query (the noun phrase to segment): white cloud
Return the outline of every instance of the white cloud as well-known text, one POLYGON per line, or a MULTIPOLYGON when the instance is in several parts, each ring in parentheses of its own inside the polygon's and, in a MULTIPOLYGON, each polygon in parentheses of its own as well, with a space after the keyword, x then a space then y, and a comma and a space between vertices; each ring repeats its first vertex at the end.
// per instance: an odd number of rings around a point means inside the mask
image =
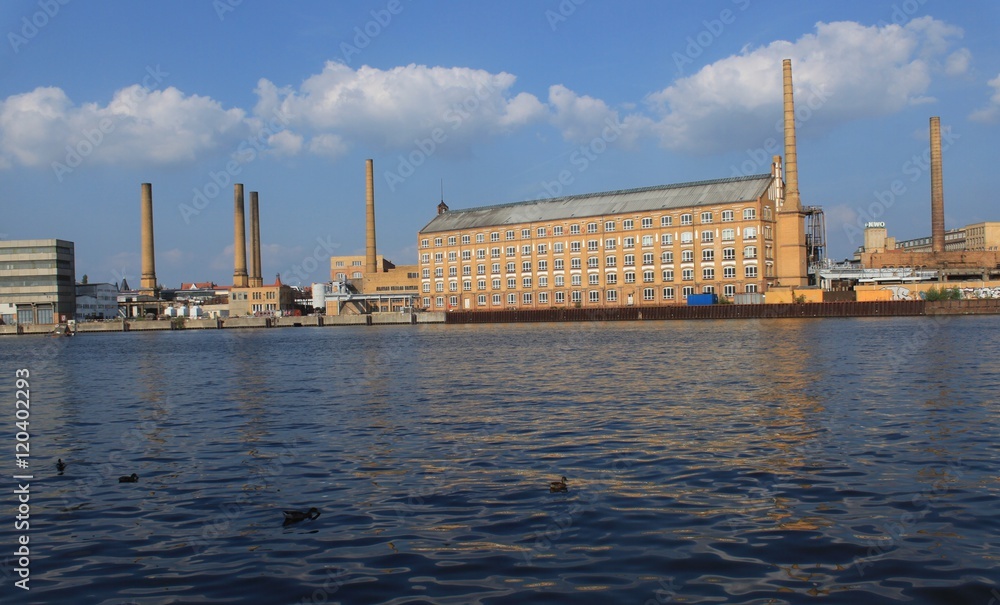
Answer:
POLYGON ((444 131, 447 147, 462 148, 488 137, 503 134, 542 118, 546 112, 544 105, 534 96, 526 93, 513 94, 511 90, 516 79, 513 75, 461 67, 431 67, 413 64, 385 70, 364 66, 355 70, 343 64, 328 61, 320 73, 309 77, 297 88, 280 88, 264 78, 257 85, 258 101, 254 110, 257 115, 264 115, 277 110, 289 118, 289 128, 312 135, 308 149, 317 153, 340 154, 353 143, 387 149, 404 149, 414 147, 415 141, 430 138, 435 128, 444 131))
POLYGON ((140 162, 167 164, 194 160, 199 154, 232 144, 250 132, 242 109, 222 109, 219 103, 207 97, 185 94, 173 87, 153 91, 134 85, 117 91, 106 106, 94 103, 74 104, 61 88, 41 87, 29 92, 11 96, 0 102, 0 165, 46 166, 54 162, 73 164, 72 151, 79 157, 80 163, 92 161, 103 163, 140 162))
POLYGON ((800 120, 807 123, 809 128, 828 129, 846 121, 894 113, 912 104, 925 102, 934 72, 962 73, 967 69, 969 55, 963 49, 947 54, 954 41, 963 35, 960 29, 929 17, 911 20, 907 25, 866 26, 853 22, 817 23, 815 33, 806 34, 794 42, 778 41, 718 61, 648 97, 647 102, 659 118, 654 130, 665 148, 708 152, 756 144, 775 134, 773 126, 781 117, 781 59, 792 58, 795 83, 796 107, 800 120))
POLYGON ((990 98, 988 105, 973 112, 969 117, 969 120, 986 123, 992 123, 1000 120, 1000 75, 986 83, 993 89, 993 93, 990 98))
POLYGON ((272 154, 280 156, 291 156, 296 155, 302 150, 304 137, 299 134, 293 133, 287 130, 282 130, 270 136, 267 141, 272 154))
POLYGON ((585 144, 599 137, 607 139, 611 137, 627 145, 635 141, 650 123, 648 118, 635 114, 621 118, 619 112, 611 108, 602 100, 585 95, 581 96, 562 85, 552 85, 549 90, 549 102, 552 112, 550 122, 560 130, 564 139, 578 143, 585 144))

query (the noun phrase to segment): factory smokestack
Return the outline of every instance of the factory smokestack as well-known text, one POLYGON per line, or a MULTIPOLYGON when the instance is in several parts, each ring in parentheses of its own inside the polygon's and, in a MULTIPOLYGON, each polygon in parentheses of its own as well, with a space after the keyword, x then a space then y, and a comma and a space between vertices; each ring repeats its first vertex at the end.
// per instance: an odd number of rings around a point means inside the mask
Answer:
POLYGON ((373 160, 369 158, 366 162, 366 253, 365 274, 370 275, 377 272, 375 215, 374 196, 373 160))
POLYGON ((251 227, 250 240, 250 266, 248 283, 250 287, 259 287, 263 285, 261 266, 261 252, 260 229, 258 197, 258 192, 252 191, 250 194, 250 223, 251 227))
POLYGON ((234 186, 234 268, 233 287, 248 287, 248 281, 246 247, 246 230, 244 208, 244 185, 237 182, 234 186))
POLYGON ((940 130, 940 117, 930 117, 930 129, 931 213, 932 247, 932 253, 945 252, 945 228, 942 165, 942 154, 940 130))
POLYGON ((797 157, 792 75, 791 59, 783 59, 783 97, 784 113, 785 183, 785 210, 792 211, 799 210, 800 204, 797 165, 797 157))
POLYGON ((140 290, 155 296, 157 285, 155 270, 152 200, 152 183, 141 183, 141 269, 140 290))

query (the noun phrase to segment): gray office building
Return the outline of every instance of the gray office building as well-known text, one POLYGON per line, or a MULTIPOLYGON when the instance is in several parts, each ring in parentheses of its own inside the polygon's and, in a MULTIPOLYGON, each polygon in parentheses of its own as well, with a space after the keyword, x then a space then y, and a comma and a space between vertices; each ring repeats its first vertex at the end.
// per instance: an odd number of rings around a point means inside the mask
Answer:
POLYGON ((56 239, 41 239, 37 240, 16 240, 0 241, 0 319, 6 324, 52 324, 74 318, 76 303, 75 270, 75 250, 73 242, 56 239))

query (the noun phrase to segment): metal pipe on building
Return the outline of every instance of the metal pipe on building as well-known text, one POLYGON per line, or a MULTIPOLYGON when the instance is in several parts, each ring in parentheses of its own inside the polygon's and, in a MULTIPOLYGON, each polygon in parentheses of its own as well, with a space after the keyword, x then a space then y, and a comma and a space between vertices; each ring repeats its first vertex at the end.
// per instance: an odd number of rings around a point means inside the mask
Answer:
POLYGON ((155 269, 153 224, 152 203, 152 183, 141 183, 141 270, 140 289, 144 291, 155 292, 157 288, 155 269))
POLYGON ((376 240, 375 219, 374 190, 373 159, 366 159, 366 253, 365 272, 367 276, 377 272, 376 240))
POLYGON ((940 118, 936 116, 930 118, 930 154, 931 160, 930 164, 931 180, 931 214, 932 252, 945 252, 945 230, 942 165, 942 155, 940 125, 940 118))
POLYGON ((250 194, 250 223, 251 227, 250 240, 250 267, 248 280, 250 287, 258 287, 263 286, 261 262, 261 249, 260 232, 259 209, 258 192, 252 191, 250 194))
POLYGON ((244 191, 243 184, 237 183, 234 187, 234 270, 233 287, 248 287, 246 244, 246 230, 244 208, 244 191))
POLYGON ((800 206, 800 202, 797 167, 797 158, 795 124, 791 59, 783 59, 784 142, 785 156, 785 210, 791 211, 798 210, 800 206))

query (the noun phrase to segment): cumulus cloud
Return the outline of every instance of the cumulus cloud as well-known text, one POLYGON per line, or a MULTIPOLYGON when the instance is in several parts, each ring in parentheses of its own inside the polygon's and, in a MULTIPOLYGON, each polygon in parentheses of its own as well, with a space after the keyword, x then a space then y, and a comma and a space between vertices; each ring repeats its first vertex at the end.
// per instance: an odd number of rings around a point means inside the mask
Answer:
POLYGON ((926 16, 900 25, 866 26, 853 22, 817 23, 815 32, 803 36, 794 42, 779 41, 720 60, 652 95, 646 101, 658 120, 653 128, 665 148, 708 152, 755 144, 774 133, 773 125, 780 119, 782 59, 792 58, 795 83, 796 105, 800 120, 808 122, 808 127, 823 130, 854 119, 890 114, 907 106, 932 100, 926 96, 934 73, 962 73, 968 68, 968 51, 961 49, 950 52, 963 30, 926 16))
POLYGON ((94 103, 74 104, 62 89, 55 87, 40 87, 30 92, 11 96, 0 102, 0 166, 46 166, 55 162, 79 164, 68 157, 75 151, 80 162, 85 160, 103 163, 142 162, 169 164, 194 160, 202 153, 230 145, 250 132, 242 109, 225 109, 211 98, 195 95, 186 95, 172 86, 162 90, 150 90, 136 84, 117 91, 107 106, 94 103))
POLYGON ((990 98, 988 105, 973 112, 969 117, 970 120, 986 123, 992 123, 1000 120, 1000 75, 986 83, 993 89, 993 93, 990 98))
POLYGON ((270 152, 275 155, 282 156, 290 156, 298 154, 303 146, 304 137, 300 134, 294 133, 287 130, 282 130, 268 137, 267 142, 270 148, 270 152))
POLYGON ((291 129, 312 134, 309 151, 330 155, 340 153, 353 143, 388 149, 402 149, 412 147, 416 141, 430 137, 435 129, 442 129, 448 146, 460 148, 485 137, 503 134, 545 117, 546 107, 532 94, 511 92, 516 78, 510 74, 460 67, 431 67, 413 64, 385 70, 364 66, 356 69, 333 61, 326 63, 322 71, 306 79, 298 88, 280 87, 265 79, 260 80, 256 89, 258 100, 254 111, 259 116, 277 111, 288 118, 291 129))
POLYGON ((652 122, 647 118, 637 114, 632 114, 622 118, 619 111, 612 109, 602 100, 584 95, 580 95, 562 85, 552 85, 549 90, 550 122, 559 129, 564 139, 578 143, 585 144, 599 137, 611 138, 627 145, 635 141, 643 131, 652 122))

